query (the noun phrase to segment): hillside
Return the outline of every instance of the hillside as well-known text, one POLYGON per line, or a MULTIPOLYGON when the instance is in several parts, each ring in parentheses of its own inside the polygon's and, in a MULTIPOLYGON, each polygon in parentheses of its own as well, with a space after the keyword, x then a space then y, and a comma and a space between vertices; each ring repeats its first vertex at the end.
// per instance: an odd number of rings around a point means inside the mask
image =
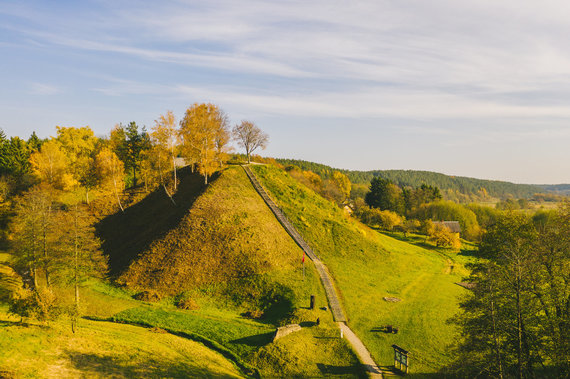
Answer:
POLYGON ((556 186, 545 186, 522 184, 518 184, 502 181, 488 180, 457 176, 451 176, 439 173, 429 171, 407 170, 385 170, 359 171, 336 169, 329 166, 317 163, 300 160, 284 159, 275 159, 280 163, 284 165, 294 165, 299 167, 304 170, 310 170, 322 176, 330 175, 335 169, 345 173, 354 184, 363 184, 368 185, 372 179, 377 176, 387 179, 402 187, 409 186, 414 187, 418 187, 424 184, 438 187, 446 192, 455 191, 468 196, 474 195, 479 196, 479 192, 483 187, 490 197, 503 199, 511 197, 518 198, 530 198, 533 194, 543 192, 556 190, 556 186))
MULTIPOLYGON (((107 224, 99 229, 103 238, 111 231, 110 237, 117 241, 103 245, 115 257, 111 262, 119 265, 115 270, 118 281, 135 293, 146 290, 154 291, 165 298, 158 306, 143 305, 133 306, 113 314, 111 320, 158 327, 199 336, 215 342, 252 366, 260 369, 261 375, 291 377, 301 375, 320 376, 325 371, 345 377, 357 377, 362 375, 362 370, 347 343, 339 338, 332 338, 339 333, 329 311, 307 309, 310 295, 316 295, 318 307, 326 305, 325 295, 315 270, 311 265, 305 264, 304 275, 301 262, 302 252, 286 233, 254 189, 242 168, 238 166, 230 166, 222 171, 205 189, 182 183, 176 198, 193 198, 192 203, 183 210, 176 210, 174 205, 159 198, 161 193, 151 195, 133 208, 102 221, 107 224), (155 224, 170 225, 170 229, 154 235, 151 243, 140 243, 136 232, 128 232, 120 238, 119 228, 128 229, 132 224, 138 225, 155 224), (299 322, 306 326, 301 332, 271 344, 274 327, 287 322, 299 322), (172 305, 183 299, 190 299, 197 305, 191 310, 178 310, 172 305), (168 218, 160 213, 182 214, 165 223, 168 218), (319 317, 320 327, 312 327, 319 317), (122 246, 130 247, 122 251, 122 246)), ((186 172, 181 181, 194 181, 193 175, 186 172)))
POLYGON ((348 216, 335 205, 300 184, 284 171, 270 165, 252 167, 265 188, 308 242, 330 269, 342 294, 349 319, 349 324, 371 351, 377 362, 388 367, 393 363, 393 353, 390 346, 395 343, 413 352, 413 373, 435 373, 452 358, 448 346, 459 337, 455 328, 446 322, 458 311, 458 298, 467 291, 457 285, 467 273, 464 264, 471 260, 469 251, 458 254, 432 248, 421 240, 401 241, 368 228, 348 216), (388 334, 383 331, 386 324, 400 328, 398 334, 388 334), (384 301, 383 297, 394 297, 402 300, 395 303, 384 301))

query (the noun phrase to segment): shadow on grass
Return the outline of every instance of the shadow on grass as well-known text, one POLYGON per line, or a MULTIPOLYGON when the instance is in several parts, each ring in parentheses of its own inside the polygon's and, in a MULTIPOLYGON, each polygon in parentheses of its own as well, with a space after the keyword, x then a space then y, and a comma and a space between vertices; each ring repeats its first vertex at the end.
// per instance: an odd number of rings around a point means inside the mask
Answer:
POLYGON ((469 250, 461 250, 457 255, 468 257, 480 257, 479 251, 475 249, 471 249, 469 250))
POLYGON ((326 377, 337 375, 354 375, 355 372, 359 372, 361 370, 360 365, 342 366, 330 365, 321 363, 317 363, 317 366, 321 373, 326 377))
POLYGON ((106 377, 167 377, 179 378, 200 377, 216 377, 216 373, 212 372, 206 368, 186 364, 173 360, 145 359, 144 363, 134 361, 118 359, 110 355, 90 354, 82 353, 74 351, 65 351, 73 367, 81 372, 82 377, 89 377, 93 376, 106 377))
POLYGON ((315 336, 312 338, 319 339, 338 339, 341 337, 335 336, 315 336))
POLYGON ((257 335, 254 335, 237 339, 230 341, 231 343, 238 344, 244 344, 248 346, 255 347, 261 347, 268 344, 272 341, 275 334, 274 332, 268 332, 270 333, 265 333, 257 335))
MULTIPOLYGON (((174 205, 165 193, 162 187, 155 190, 139 202, 120 212, 107 216, 96 225, 97 236, 104 241, 102 245, 103 252, 109 257, 110 272, 113 277, 117 277, 135 259, 142 253, 147 250, 152 242, 165 236, 169 231, 177 226, 199 196, 206 188, 203 177, 196 173, 191 173, 189 166, 178 171, 180 180, 177 192, 173 195, 174 205)), ((220 175, 216 173, 209 181, 215 180, 220 175)))
MULTIPOLYGON (((28 324, 20 322, 21 321, 16 321, 0 320, 0 327, 20 326, 24 326, 25 327, 29 326, 28 324)), ((1 375, 0 377, 1 379, 1 375)))

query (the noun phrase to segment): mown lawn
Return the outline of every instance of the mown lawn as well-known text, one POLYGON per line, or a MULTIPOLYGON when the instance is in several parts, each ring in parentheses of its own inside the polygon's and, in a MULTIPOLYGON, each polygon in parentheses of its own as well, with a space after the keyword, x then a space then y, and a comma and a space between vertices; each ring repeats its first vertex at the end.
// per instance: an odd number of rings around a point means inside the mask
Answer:
POLYGON ((412 352, 411 364, 413 373, 434 373, 451 359, 448 346, 459 336, 455 327, 447 322, 458 310, 458 299, 468 291, 455 284, 468 273, 463 264, 471 259, 468 254, 458 254, 450 251, 430 249, 393 238, 366 227, 353 219, 336 206, 300 184, 283 171, 268 165, 252 167, 263 185, 308 242, 328 266, 334 277, 341 292, 349 319, 349 324, 363 341, 379 364, 389 366, 393 364, 392 344, 397 344, 412 352), (383 332, 385 325, 392 325, 400 330, 397 334, 388 334, 383 332), (382 297, 394 297, 402 300, 395 303, 384 301, 382 297))

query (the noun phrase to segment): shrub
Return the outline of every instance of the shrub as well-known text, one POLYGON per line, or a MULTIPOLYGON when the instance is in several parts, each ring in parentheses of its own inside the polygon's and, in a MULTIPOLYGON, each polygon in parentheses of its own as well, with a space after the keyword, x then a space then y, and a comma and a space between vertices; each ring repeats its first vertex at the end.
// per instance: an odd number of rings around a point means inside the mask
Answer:
POLYGON ((457 233, 452 233, 449 228, 441 224, 433 224, 432 222, 432 226, 428 232, 428 240, 433 243, 439 247, 451 247, 457 249, 461 247, 459 237, 457 233))
POLYGON ((399 215, 392 211, 386 210, 383 211, 377 208, 371 208, 367 206, 360 206, 358 209, 357 214, 361 221, 371 226, 377 226, 383 229, 391 231, 397 226, 402 224, 403 220, 399 215))
POLYGON ((24 318, 30 318, 45 322, 56 319, 66 312, 66 308, 60 304, 59 300, 51 289, 40 288, 39 289, 33 290, 22 289, 14 293, 9 303, 9 312, 24 318))
POLYGON ((155 302, 160 301, 162 297, 161 296, 157 291, 153 290, 145 290, 134 295, 133 298, 137 300, 149 302, 155 302))
POLYGON ((180 309, 187 310, 198 310, 199 308, 198 304, 192 299, 190 298, 182 298, 176 302, 176 307, 180 309))

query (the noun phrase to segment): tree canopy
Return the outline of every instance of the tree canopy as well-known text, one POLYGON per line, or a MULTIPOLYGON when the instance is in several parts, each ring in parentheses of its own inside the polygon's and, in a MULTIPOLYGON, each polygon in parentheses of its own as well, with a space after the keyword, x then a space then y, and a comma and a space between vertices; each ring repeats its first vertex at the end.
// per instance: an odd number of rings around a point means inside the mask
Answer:
POLYGON ((239 146, 245 148, 248 162, 249 164, 251 161, 250 156, 256 149, 260 148, 265 149, 269 141, 269 136, 265 133, 254 123, 250 121, 243 120, 242 122, 234 127, 232 132, 235 140, 237 141, 239 146))

